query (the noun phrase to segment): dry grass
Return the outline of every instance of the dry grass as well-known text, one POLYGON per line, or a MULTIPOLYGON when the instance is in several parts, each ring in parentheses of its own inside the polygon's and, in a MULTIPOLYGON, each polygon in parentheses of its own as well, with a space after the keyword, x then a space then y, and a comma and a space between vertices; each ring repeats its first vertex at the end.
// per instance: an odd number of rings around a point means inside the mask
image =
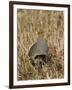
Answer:
POLYGON ((24 10, 18 9, 17 12, 17 21, 18 19, 17 24, 17 63, 18 61, 17 66, 17 79, 20 80, 25 80, 42 79, 48 79, 59 78, 63 78, 64 76, 64 21, 63 23, 64 19, 64 16, 62 11, 53 11, 37 10, 24 10), (29 60, 28 54, 29 50, 31 47, 36 41, 40 32, 43 32, 43 38, 46 39, 46 40, 48 44, 49 49, 48 52, 48 63, 45 64, 42 68, 43 69, 38 69, 38 70, 32 65, 31 60, 29 60))

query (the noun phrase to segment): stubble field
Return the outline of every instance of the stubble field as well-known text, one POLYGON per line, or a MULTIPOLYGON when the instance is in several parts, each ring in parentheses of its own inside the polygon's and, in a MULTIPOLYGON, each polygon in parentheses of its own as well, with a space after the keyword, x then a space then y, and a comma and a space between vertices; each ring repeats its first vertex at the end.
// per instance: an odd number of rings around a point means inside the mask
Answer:
POLYGON ((31 80, 44 79, 48 79, 63 78, 64 76, 64 15, 62 11, 54 11, 38 10, 26 10, 18 9, 17 12, 17 79, 20 80, 31 80), (39 35, 40 34, 42 34, 42 37, 47 41, 48 47, 48 61, 49 59, 48 63, 45 64, 42 68, 43 69, 38 69, 38 70, 33 66, 30 59, 28 55, 28 53, 32 45, 36 42, 39 35))

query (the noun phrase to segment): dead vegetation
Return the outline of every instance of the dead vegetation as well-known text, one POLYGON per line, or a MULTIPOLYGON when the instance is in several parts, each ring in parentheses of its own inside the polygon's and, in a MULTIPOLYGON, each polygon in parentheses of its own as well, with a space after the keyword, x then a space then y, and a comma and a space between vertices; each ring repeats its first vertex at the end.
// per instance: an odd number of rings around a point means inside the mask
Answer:
POLYGON ((18 9, 17 12, 17 79, 20 80, 31 80, 42 79, 46 79, 63 78, 64 76, 64 21, 63 23, 64 19, 64 16, 62 11, 53 11, 37 10, 24 10, 18 9), (31 47, 37 40, 39 33, 42 33, 43 31, 43 33, 42 37, 47 41, 48 45, 48 63, 44 64, 41 69, 37 69, 32 65, 31 61, 28 56, 29 49, 31 48, 31 47))

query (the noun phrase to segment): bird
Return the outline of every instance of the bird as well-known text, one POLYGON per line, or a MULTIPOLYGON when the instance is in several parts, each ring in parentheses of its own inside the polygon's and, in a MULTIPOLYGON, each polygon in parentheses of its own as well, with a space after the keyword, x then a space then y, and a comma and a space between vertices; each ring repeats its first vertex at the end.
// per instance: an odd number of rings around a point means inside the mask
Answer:
POLYGON ((43 64, 47 61, 48 53, 48 45, 46 41, 46 40, 41 37, 38 37, 37 41, 32 45, 28 53, 28 55, 33 62, 33 65, 37 65, 42 66, 42 64, 43 64))

